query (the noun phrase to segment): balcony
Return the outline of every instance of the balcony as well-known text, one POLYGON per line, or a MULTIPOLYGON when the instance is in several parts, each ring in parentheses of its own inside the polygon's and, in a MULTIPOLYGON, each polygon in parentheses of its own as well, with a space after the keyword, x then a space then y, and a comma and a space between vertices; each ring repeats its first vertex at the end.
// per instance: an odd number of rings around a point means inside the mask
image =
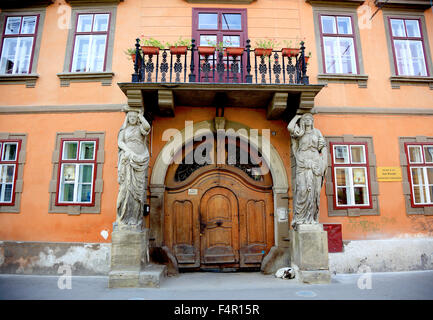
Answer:
POLYGON ((269 49, 263 55, 263 49, 258 48, 252 49, 248 39, 244 48, 231 48, 197 47, 193 38, 190 48, 184 47, 170 48, 141 47, 137 38, 133 60, 133 73, 130 83, 119 83, 119 86, 128 97, 129 106, 142 107, 161 116, 174 116, 174 105, 198 107, 216 106, 225 107, 267 108, 267 119, 278 119, 297 112, 307 112, 313 107, 315 95, 320 91, 323 85, 310 85, 307 74, 308 58, 305 54, 304 42, 300 42, 300 47, 292 49, 269 49))

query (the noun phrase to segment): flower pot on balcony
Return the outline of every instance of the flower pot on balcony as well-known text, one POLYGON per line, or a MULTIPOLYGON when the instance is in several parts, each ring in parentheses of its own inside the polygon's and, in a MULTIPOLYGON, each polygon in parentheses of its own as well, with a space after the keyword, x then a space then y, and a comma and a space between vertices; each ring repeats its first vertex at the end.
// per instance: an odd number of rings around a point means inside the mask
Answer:
POLYGON ((187 46, 171 46, 170 49, 170 53, 173 55, 181 55, 186 54, 187 50, 187 46))
POLYGON ((203 46, 199 46, 198 49, 199 53, 204 56, 214 55, 216 49, 215 47, 203 46))
POLYGON ((305 58, 305 63, 307 64, 310 57, 308 56, 303 57, 305 58))
POLYGON ((135 53, 130 55, 133 62, 134 64, 136 60, 136 54, 135 53))
POLYGON ((244 48, 240 47, 229 47, 225 49, 227 50, 226 51, 227 55, 232 56, 241 56, 243 54, 244 50, 244 48))
POLYGON ((155 55, 159 54, 160 47, 148 46, 142 46, 141 48, 144 55, 155 55))
POLYGON ((268 49, 260 48, 256 48, 254 51, 256 56, 271 56, 273 48, 272 50, 272 48, 268 49))
POLYGON ((282 55, 285 57, 295 57, 299 54, 300 50, 301 49, 293 48, 283 48, 282 51, 282 55))

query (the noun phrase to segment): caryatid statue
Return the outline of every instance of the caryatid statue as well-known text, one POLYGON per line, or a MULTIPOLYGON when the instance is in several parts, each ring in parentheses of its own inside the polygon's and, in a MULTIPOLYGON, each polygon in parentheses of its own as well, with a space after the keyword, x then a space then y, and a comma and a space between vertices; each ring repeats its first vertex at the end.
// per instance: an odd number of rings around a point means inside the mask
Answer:
POLYGON ((119 189, 117 201, 117 224, 120 229, 124 229, 141 230, 143 222, 143 211, 146 200, 146 174, 149 162, 149 154, 146 142, 146 137, 150 131, 150 125, 144 117, 143 112, 126 107, 124 110, 126 114, 125 120, 118 134, 118 175, 119 189))
POLYGON ((294 194, 294 215, 291 226, 296 229, 298 224, 318 224, 319 216, 320 194, 324 179, 327 167, 327 151, 326 142, 321 133, 318 129, 314 128, 314 122, 312 114, 306 113, 301 116, 297 115, 291 120, 287 128, 291 134, 292 148, 296 163, 296 184, 294 194))

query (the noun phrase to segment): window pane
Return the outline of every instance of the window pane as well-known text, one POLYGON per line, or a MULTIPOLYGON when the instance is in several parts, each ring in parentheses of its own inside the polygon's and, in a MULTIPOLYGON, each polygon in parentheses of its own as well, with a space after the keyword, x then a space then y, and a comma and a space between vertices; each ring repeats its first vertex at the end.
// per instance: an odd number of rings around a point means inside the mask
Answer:
POLYGON ((427 184, 429 184, 433 185, 433 167, 428 167, 426 168, 427 174, 427 180, 428 178, 427 184))
POLYGON ((366 163, 364 146, 351 146, 351 162, 354 163, 366 163))
POLYGON ((226 47, 240 47, 240 36, 223 36, 223 46, 226 47))
POLYGON ((14 73, 28 73, 30 64, 31 56, 33 41, 33 37, 25 37, 23 38, 19 38, 18 44, 17 61, 16 60, 17 67, 14 71, 14 73))
POLYGON ((198 16, 198 28, 201 29, 218 29, 218 14, 214 13, 200 13, 198 16))
POLYGON ((352 34, 351 18, 349 17, 337 17, 338 31, 339 34, 352 34))
POLYGON ((60 201, 66 201, 71 202, 73 201, 74 193, 74 184, 63 184, 61 192, 61 197, 60 201))
POLYGON ((5 161, 16 161, 17 151, 18 144, 16 143, 5 143, 4 145, 3 156, 2 160, 5 161))
POLYGON ((322 32, 324 33, 335 34, 337 33, 335 21, 335 18, 330 16, 323 16, 321 17, 322 23, 322 32))
POLYGON ((215 46, 217 41, 217 36, 215 35, 200 35, 200 41, 199 45, 202 46, 215 46))
POLYGON ((78 19, 77 28, 77 32, 91 32, 92 25, 93 15, 79 15, 78 19))
POLYGON ((340 205, 347 205, 348 203, 348 188, 337 188, 337 204, 340 205))
POLYGON ((77 154, 78 142, 72 141, 65 141, 63 147, 63 154, 62 159, 65 160, 73 160, 77 159, 77 154))
POLYGON ((403 20, 397 19, 391 19, 391 23, 392 35, 396 37, 404 37, 406 36, 405 31, 404 24, 403 20))
POLYGON ((74 51, 73 56, 73 61, 71 71, 74 72, 83 72, 87 71, 87 63, 89 52, 90 44, 90 40, 91 36, 87 35, 81 35, 83 36, 78 35, 80 36, 76 36, 74 51))
POLYGON ((423 185, 425 184, 424 180, 424 176, 422 170, 423 172, 422 168, 411 168, 412 180, 413 184, 416 185, 423 185))
POLYGON ((63 181, 65 182, 74 183, 75 181, 75 173, 76 167, 75 165, 71 165, 65 164, 67 165, 63 165, 63 181))
POLYGON ((14 71, 14 67, 16 63, 17 46, 18 42, 18 38, 5 38, 3 44, 1 61, 0 62, 0 72, 3 74, 12 74, 14 71))
POLYGON ((433 163, 433 146, 424 146, 424 150, 425 160, 426 163, 433 163))
POLYGON ((348 150, 348 146, 338 146, 334 145, 334 159, 335 163, 349 163, 349 157, 348 150))
POLYGON ((79 187, 78 193, 79 199, 78 197, 78 202, 91 202, 91 185, 89 184, 80 184, 79 187))
POLYGON ((92 175, 93 170, 93 166, 91 165, 80 165, 79 170, 79 182, 82 183, 91 183, 92 181, 93 173, 92 175))
POLYGON ((81 148, 80 153, 80 160, 93 160, 94 158, 95 143, 93 142, 81 142, 80 147, 81 148))
POLYGON ((421 41, 408 40, 407 42, 409 46, 409 63, 410 71, 411 75, 420 76, 426 76, 427 74, 425 63, 424 54, 422 45, 421 41))
POLYGON ((5 31, 6 36, 7 35, 12 34, 18 34, 20 29, 21 21, 21 17, 8 17, 7 20, 5 31))
POLYGON ((241 20, 241 14, 222 14, 222 26, 223 30, 240 30, 242 29, 241 20))
POLYGON ((353 39, 351 38, 338 38, 339 42, 341 59, 341 67, 337 65, 337 73, 349 73, 353 74, 357 73, 356 65, 355 54, 353 39))
POLYGON ((368 204, 368 195, 367 188, 365 187, 355 187, 354 190, 355 204, 358 205, 364 205, 368 204))
POLYGON ((366 183, 366 172, 364 168, 353 168, 353 183, 357 185, 365 185, 366 183))
POLYGON ((93 37, 92 35, 91 47, 90 52, 89 63, 88 67, 86 71, 93 72, 103 71, 104 69, 105 52, 106 40, 106 35, 94 35, 93 37))
POLYGON ((421 147, 419 146, 408 146, 409 154, 409 162, 412 163, 421 163, 423 162, 422 159, 421 147))
POLYGON ((27 17, 23 17, 23 23, 22 28, 20 33, 23 34, 33 34, 35 33, 37 17, 35 16, 25 16, 27 17))
POLYGON ((337 168, 336 171, 336 182, 337 186, 349 186, 350 177, 349 176, 349 169, 347 168, 337 168))
POLYGON ((13 183, 14 177, 15 166, 13 165, 4 165, 0 167, 0 183, 13 183))
POLYGON ((417 20, 406 20, 405 22, 406 26, 407 36, 410 37, 421 37, 420 29, 419 28, 419 24, 417 20))
POLYGON ((96 14, 94 18, 93 32, 94 31, 107 31, 108 29, 109 14, 96 14))
POLYGON ((1 185, 0 194, 0 201, 5 202, 11 202, 12 198, 12 192, 13 184, 3 184, 5 185, 1 185))
POLYGON ((420 187, 416 186, 413 188, 414 194, 414 202, 417 203, 426 203, 426 195, 425 191, 426 191, 424 187, 420 187))

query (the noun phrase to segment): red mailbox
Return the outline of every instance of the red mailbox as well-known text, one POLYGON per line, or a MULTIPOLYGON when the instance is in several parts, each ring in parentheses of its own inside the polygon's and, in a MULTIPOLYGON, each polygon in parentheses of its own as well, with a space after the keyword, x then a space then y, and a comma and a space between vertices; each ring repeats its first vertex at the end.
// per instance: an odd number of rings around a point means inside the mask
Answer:
POLYGON ((328 252, 342 252, 343 250, 342 233, 342 225, 340 224, 323 224, 323 227, 326 232, 327 230, 328 236, 328 252))

